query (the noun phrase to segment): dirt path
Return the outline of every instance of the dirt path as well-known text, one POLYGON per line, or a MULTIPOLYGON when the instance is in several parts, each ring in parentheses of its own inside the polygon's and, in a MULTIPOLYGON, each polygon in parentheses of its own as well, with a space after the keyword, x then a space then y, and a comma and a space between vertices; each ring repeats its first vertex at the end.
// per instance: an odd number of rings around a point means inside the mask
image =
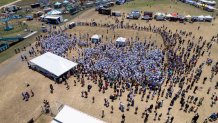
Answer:
POLYGON ((19 0, 12 2, 8 4, 1 6, 0 5, 0 9, 2 9, 4 7, 12 5, 18 2, 22 1, 23 0, 19 0))

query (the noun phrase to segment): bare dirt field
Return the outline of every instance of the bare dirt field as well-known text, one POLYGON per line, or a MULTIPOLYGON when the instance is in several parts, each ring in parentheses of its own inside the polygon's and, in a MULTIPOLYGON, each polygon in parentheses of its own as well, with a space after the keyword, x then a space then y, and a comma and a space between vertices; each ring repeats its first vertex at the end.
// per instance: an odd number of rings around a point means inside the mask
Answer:
MULTIPOLYGON (((109 104, 114 106, 114 113, 110 114, 111 109, 104 106, 104 97, 109 98, 109 95, 113 93, 113 89, 109 89, 104 94, 98 92, 98 87, 92 82, 87 79, 85 87, 81 87, 79 82, 75 87, 73 81, 75 77, 71 77, 67 80, 71 89, 67 90, 65 84, 54 84, 54 81, 50 80, 39 73, 28 69, 26 62, 22 62, 20 58, 20 54, 27 54, 28 50, 20 53, 0 64, 0 123, 26 123, 29 119, 38 117, 36 121, 38 123, 51 123, 52 117, 44 114, 39 117, 44 98, 50 102, 52 112, 57 113, 57 106, 60 104, 66 104, 81 111, 107 122, 112 123, 116 123, 121 121, 121 116, 123 113, 118 110, 120 100, 126 105, 126 99, 128 92, 126 91, 121 98, 109 104), (30 91, 32 89, 36 96, 30 98, 28 102, 23 101, 21 93, 25 91, 30 91), (87 99, 81 97, 81 92, 87 89, 88 83, 94 86, 93 87, 87 99), (50 93, 49 85, 53 83, 54 89, 54 94, 50 93), (105 117, 101 119, 101 110, 105 109, 105 117), (95 102, 93 105, 91 97, 95 95, 95 102), (25 83, 30 83, 29 87, 25 87, 25 83)), ((141 20, 128 20, 124 19, 124 23, 134 24, 148 26, 149 24, 153 26, 160 26, 164 25, 173 31, 180 30, 191 32, 197 37, 203 36, 205 40, 209 41, 213 36, 218 34, 218 21, 217 19, 210 23, 195 23, 191 24, 189 23, 183 24, 176 22, 158 22, 154 20, 148 22, 141 20), (196 29, 200 26, 199 30, 196 29)), ((161 36, 150 32, 144 32, 135 30, 115 29, 114 33, 110 29, 108 34, 106 34, 107 28, 95 27, 80 26, 68 31, 67 29, 67 33, 76 34, 82 33, 83 34, 89 33, 91 35, 95 34, 104 35, 103 41, 106 42, 105 37, 106 35, 114 41, 113 37, 114 35, 128 38, 138 36, 142 39, 151 37, 152 40, 156 40, 156 44, 160 46, 162 44, 162 40, 161 36)), ((200 97, 198 98, 204 97, 203 105, 199 107, 198 112, 200 116, 199 123, 203 123, 204 119, 214 112, 217 112, 217 103, 214 107, 210 107, 212 93, 216 92, 216 96, 218 92, 214 87, 217 80, 218 76, 215 76, 212 82, 208 81, 203 86, 202 82, 204 77, 210 77, 211 66, 206 66, 203 70, 202 76, 199 81, 198 85, 200 89, 194 95, 190 90, 188 94, 200 97), (208 96, 207 91, 210 86, 212 88, 211 92, 208 96)), ((134 108, 130 108, 130 111, 124 111, 126 118, 125 122, 130 123, 140 123, 144 122, 144 118, 141 118, 141 114, 145 108, 156 101, 156 97, 148 102, 140 101, 140 95, 135 95, 135 105, 139 107, 138 114, 134 114, 134 108)), ((94 19, 96 22, 105 23, 114 23, 114 19, 107 16, 100 15, 92 9, 85 12, 73 20, 71 21, 80 22, 89 22, 94 19)), ((195 113, 186 113, 180 110, 179 111, 180 106, 179 101, 176 101, 170 114, 175 117, 174 122, 177 123, 190 123, 195 113)), ((148 120, 148 123, 158 122, 159 123, 164 123, 167 118, 166 114, 171 100, 161 97, 160 100, 164 100, 163 108, 159 109, 157 113, 164 113, 160 121, 153 121, 154 113, 151 113, 148 120)), ((197 66, 208 58, 214 59, 214 63, 218 61, 218 47, 216 42, 212 47, 210 57, 207 53, 199 59, 197 66)), ((70 60, 72 55, 77 52, 73 49, 69 57, 70 60)), ((120 9, 122 11, 127 13, 131 9, 120 9)), ((178 91, 178 87, 175 87, 174 92, 178 91)), ((120 10, 117 6, 114 10, 120 10)), ((29 61, 33 57, 28 57, 29 61)))

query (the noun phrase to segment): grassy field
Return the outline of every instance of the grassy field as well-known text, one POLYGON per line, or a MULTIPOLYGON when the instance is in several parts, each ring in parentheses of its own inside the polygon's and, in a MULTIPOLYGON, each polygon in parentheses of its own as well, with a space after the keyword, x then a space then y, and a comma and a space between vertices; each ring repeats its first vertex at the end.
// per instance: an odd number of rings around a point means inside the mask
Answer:
MULTIPOLYGON (((14 45, 5 51, 1 53, 0 54, 0 63, 1 63, 15 55, 14 49, 20 48, 24 48, 22 47, 27 46, 35 41, 34 38, 35 40, 35 36, 32 37, 28 39, 25 39, 25 40, 14 45)), ((4 36, 6 37, 9 36, 15 36, 20 33, 22 32, 23 35, 23 29, 22 31, 19 27, 18 29, 12 30, 11 30, 10 34, 9 32, 5 32, 4 36), (16 30, 18 31, 15 31, 16 30), (15 33, 12 33, 13 32, 15 33)), ((76 17, 84 12, 85 11, 82 11, 74 15, 65 15, 63 16, 64 18, 69 20, 69 21, 76 17)), ((32 22, 28 23, 29 27, 31 27, 31 29, 40 31, 39 25, 41 24, 37 23, 39 24, 34 23, 30 23, 32 22)), ((0 28, 0 33, 1 31, 0 36, 2 32, 0 28)), ((61 24, 61 25, 65 25, 63 24, 65 23, 61 24)))
POLYGON ((24 28, 17 24, 8 24, 11 25, 15 28, 12 30, 8 31, 4 31, 4 29, 5 25, 2 25, 0 29, 0 35, 4 37, 13 36, 17 36, 15 35, 22 34, 24 29, 24 28))
POLYGON ((8 59, 9 58, 10 58, 14 55, 15 55, 14 49, 20 48, 20 49, 24 47, 25 46, 26 47, 30 45, 28 44, 32 44, 35 40, 34 41, 35 37, 34 36, 30 38, 22 41, 12 46, 7 50, 1 53, 0 54, 0 63, 8 59))
POLYGON ((183 3, 179 2, 175 2, 175 0, 145 0, 147 1, 141 0, 135 0, 133 1, 128 3, 120 6, 116 6, 115 9, 116 10, 121 10, 119 9, 126 11, 137 10, 144 11, 161 12, 170 13, 175 12, 180 14, 201 15, 206 15, 210 14, 211 15, 213 13, 205 11, 199 8, 197 8, 193 6, 183 3))
POLYGON ((0 0, 0 6, 2 6, 15 1, 17 0, 0 0))

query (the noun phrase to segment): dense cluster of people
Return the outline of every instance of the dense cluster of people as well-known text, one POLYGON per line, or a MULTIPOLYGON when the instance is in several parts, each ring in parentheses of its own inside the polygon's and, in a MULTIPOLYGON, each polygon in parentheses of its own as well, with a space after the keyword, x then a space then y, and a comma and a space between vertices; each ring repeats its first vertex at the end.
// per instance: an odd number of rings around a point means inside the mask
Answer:
MULTIPOLYGON (((118 28, 128 29, 132 29, 140 31, 145 31, 160 34, 163 40, 163 44, 159 48, 153 43, 147 40, 143 41, 137 37, 124 47, 117 48, 113 43, 102 43, 94 45, 95 46, 89 45, 84 49, 80 49, 80 47, 74 49, 77 53, 79 57, 73 56, 73 60, 79 63, 75 73, 76 80, 74 80, 74 86, 76 86, 79 81, 84 88, 86 84, 85 77, 87 77, 87 80, 91 81, 98 86, 100 92, 104 93, 111 88, 115 91, 108 98, 104 98, 104 106, 111 109, 110 113, 114 113, 113 102, 123 96, 123 93, 127 93, 126 101, 119 101, 119 109, 122 113, 122 122, 125 122, 126 115, 123 113, 130 110, 130 108, 134 108, 134 114, 139 114, 138 107, 135 102, 135 96, 137 95, 141 96, 141 101, 148 102, 155 99, 155 103, 148 105, 142 113, 141 111, 141 117, 144 118, 144 122, 148 122, 149 117, 153 117, 154 121, 161 120, 161 118, 166 116, 166 123, 170 123, 175 122, 174 117, 171 111, 173 109, 176 101, 180 103, 180 108, 174 109, 186 113, 194 113, 191 123, 197 123, 200 116, 198 110, 205 101, 205 97, 201 97, 196 95, 198 91, 203 89, 207 90, 207 95, 211 97, 211 107, 217 104, 218 98, 214 90, 218 89, 218 82, 216 82, 215 86, 203 87, 205 83, 214 82, 214 77, 218 72, 218 62, 216 62, 210 58, 211 50, 212 45, 218 41, 218 35, 213 37, 210 41, 206 41, 201 35, 198 39, 192 33, 180 30, 172 31, 165 26, 158 27, 149 25, 150 26, 126 25, 118 23, 112 25, 106 24, 97 24, 95 25, 103 27, 113 31, 118 28), (211 68, 211 73, 209 77, 202 74, 203 70, 206 66, 211 68), (167 114, 160 113, 160 109, 167 106, 167 114), (151 83, 163 83, 162 86, 158 86, 150 87, 151 83), (202 61, 198 60, 207 54, 208 59, 202 61), (170 105, 165 105, 165 100, 170 100, 170 105), (204 78, 201 83, 200 78, 204 78), (150 115, 152 113, 155 115, 150 115)), ((41 36, 37 37, 37 46, 40 46, 42 53, 49 51, 61 56, 65 57, 68 50, 71 51, 76 45, 83 47, 77 43, 81 41, 81 38, 74 35, 68 35, 67 33, 57 32, 46 36, 41 36)), ((81 96, 87 98, 92 87, 89 82, 87 89, 81 92, 81 96)), ((88 26, 93 26, 92 23, 82 23, 79 25, 88 26)), ((102 109, 102 119, 106 116, 105 111, 102 109)), ((92 103, 96 102, 94 95, 92 98, 92 103)), ((214 113, 211 117, 215 118, 218 116, 214 113)), ((50 89, 53 93, 53 87, 51 84, 50 89)), ((204 122, 206 123, 209 117, 207 117, 204 122)))
POLYGON ((85 49, 84 54, 84 55, 81 59, 79 55, 78 62, 82 64, 86 73, 94 72, 103 73, 104 78, 111 82, 122 78, 127 81, 135 81, 141 85, 146 84, 144 83, 149 83, 154 86, 159 85, 161 85, 164 80, 164 72, 163 68, 164 56, 161 50, 159 49, 152 50, 148 50, 149 46, 149 44, 143 43, 145 44, 139 43, 134 43, 130 45, 132 46, 126 46, 124 49, 123 47, 117 48, 115 45, 111 44, 106 45, 106 44, 99 45, 94 48, 89 48, 85 49))
MULTIPOLYGON (((127 111, 129 111, 130 107, 134 107, 135 100, 133 95, 137 94, 141 94, 141 101, 144 101, 144 97, 146 97, 146 102, 155 98, 157 99, 155 104, 152 104, 148 107, 145 110, 142 114, 142 117, 146 123, 150 113, 155 112, 154 120, 158 119, 159 121, 162 116, 162 113, 158 113, 158 109, 162 108, 164 104, 164 100, 160 98, 171 99, 170 104, 167 112, 167 116, 166 123, 172 123, 174 120, 174 116, 170 112, 174 106, 175 102, 179 100, 181 107, 177 109, 186 113, 196 113, 193 117, 191 122, 196 123, 200 117, 198 113, 198 108, 202 105, 204 101, 204 97, 195 96, 196 92, 200 89, 199 81, 202 76, 202 71, 205 66, 211 66, 212 64, 211 76, 209 77, 204 77, 202 85, 203 83, 204 85, 208 78, 212 81, 214 77, 217 73, 217 63, 213 64, 214 63, 213 59, 209 58, 201 63, 197 66, 199 59, 207 53, 210 58, 211 49, 213 42, 217 42, 216 38, 213 37, 212 41, 206 42, 201 35, 201 37, 197 38, 190 32, 176 30, 175 34, 169 29, 163 25, 162 27, 153 27, 149 25, 149 27, 137 27, 133 26, 132 29, 135 29, 145 31, 151 31, 157 33, 161 35, 163 39, 165 48, 164 52, 166 56, 166 71, 163 71, 167 74, 166 79, 165 86, 161 86, 154 88, 149 88, 149 86, 141 86, 131 81, 131 87, 128 83, 124 77, 117 78, 115 82, 111 83, 105 79, 105 75, 102 76, 102 70, 104 74, 106 71, 107 63, 111 65, 109 69, 113 68, 113 62, 119 62, 119 58, 128 53, 128 47, 122 48, 120 52, 117 51, 116 47, 111 48, 111 45, 98 45, 98 46, 84 51, 83 59, 81 63, 84 63, 84 66, 78 68, 83 75, 77 78, 79 79, 85 75, 88 75, 94 82, 98 82, 99 91, 104 93, 107 89, 108 83, 112 89, 113 88, 115 93, 109 97, 112 101, 120 97, 125 90, 129 90, 127 98, 127 106, 123 102, 119 102, 119 109, 123 112, 125 112, 125 106, 127 111), (175 91, 175 86, 179 86, 179 90, 175 91), (93 72, 89 73, 88 71, 93 71, 96 70, 97 72, 93 72), (106 51, 109 50, 109 53, 106 51), (120 57, 120 53, 122 54, 120 57), (100 70, 101 72, 97 71, 100 70)), ((213 93, 211 99, 212 101, 211 106, 217 102, 217 96, 213 93)), ((104 27, 114 30, 116 28, 122 28, 122 26, 117 26, 113 28, 109 25, 104 27)), ((132 49, 136 44, 140 47, 147 46, 142 43, 132 44, 132 49)), ((133 54, 137 55, 139 52, 129 49, 133 54)), ((138 107, 135 105, 135 114, 137 114, 138 107)), ((122 117, 122 121, 125 121, 125 116, 123 113, 122 117)), ((122 62, 121 66, 126 63, 126 61, 120 61, 122 62)), ((207 94, 210 94, 211 89, 210 87, 207 94)), ((131 59, 132 57, 125 56, 127 59, 131 59)), ((113 103, 110 111, 113 112, 113 103)), ((120 69, 118 65, 114 68, 120 69)), ((105 116, 104 111, 101 115, 105 116)), ((205 121, 206 123, 208 118, 206 118, 205 121)), ((159 62, 163 65, 165 63, 159 62)), ((120 74, 123 72, 117 72, 120 74)), ((216 86, 212 88, 216 89, 216 86)))
POLYGON ((37 42, 37 46, 40 46, 41 50, 41 53, 50 52, 51 52, 60 56, 65 57, 66 52, 75 45, 76 41, 75 37, 72 37, 72 35, 69 36, 67 33, 64 33, 60 31, 56 31, 48 35, 44 36, 41 35, 36 38, 37 42))

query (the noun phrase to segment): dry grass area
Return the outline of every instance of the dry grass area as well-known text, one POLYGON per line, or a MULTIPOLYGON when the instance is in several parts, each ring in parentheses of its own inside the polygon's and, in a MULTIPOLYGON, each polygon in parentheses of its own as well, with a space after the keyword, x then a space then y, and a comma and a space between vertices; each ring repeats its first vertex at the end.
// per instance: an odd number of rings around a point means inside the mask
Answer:
MULTIPOLYGON (((24 123, 32 117, 37 117, 40 113, 40 107, 43 103, 43 99, 47 99, 50 103, 52 109, 56 110, 56 104, 60 104, 60 103, 69 105, 73 107, 100 119, 101 119, 101 109, 105 109, 105 118, 102 119, 107 122, 112 123, 120 122, 122 113, 118 110, 119 102, 122 101, 126 106, 126 96, 128 92, 125 92, 120 99, 109 103, 114 106, 114 114, 110 114, 110 108, 105 108, 103 104, 104 102, 104 98, 109 96, 114 91, 110 89, 104 94, 98 92, 98 87, 90 81, 86 80, 86 86, 82 88, 78 82, 77 86, 73 86, 75 77, 70 77, 68 81, 70 88, 68 91, 65 85, 61 84, 56 84, 51 80, 38 73, 28 69, 26 62, 21 62, 20 57, 21 54, 28 54, 26 51, 13 57, 0 64, 0 100, 0 121, 3 123, 24 123), (36 95, 27 102, 23 101, 21 94, 24 91, 29 91, 32 89, 36 95), (89 95, 88 99, 81 98, 81 91, 85 91, 89 82, 93 87, 89 95), (50 95, 49 84, 54 84, 54 93, 50 95), (25 86, 25 82, 29 82, 30 87, 26 88, 25 86), (93 105, 91 96, 95 96, 95 102, 93 105)), ((184 30, 193 33, 196 37, 203 36, 206 41, 210 40, 212 36, 218 34, 218 20, 215 20, 211 23, 196 23, 192 24, 186 23, 185 25, 177 22, 158 22, 153 20, 147 23, 142 20, 126 20, 125 18, 124 23, 131 23, 143 25, 162 26, 163 24, 173 31, 178 30, 184 30), (198 26, 200 26, 200 30, 196 30, 198 26)), ((207 81, 204 86, 201 84, 204 76, 210 77, 210 73, 211 67, 206 66, 203 71, 202 76, 198 84, 200 88, 197 92, 197 94, 193 94, 191 90, 189 94, 200 97, 205 97, 203 104, 198 110, 200 117, 198 121, 203 123, 203 119, 218 109, 210 107, 210 99, 211 95, 206 94, 208 88, 214 86, 218 76, 215 77, 213 82, 207 81)), ((145 101, 141 102, 140 97, 142 96, 136 95, 135 100, 135 105, 139 106, 138 115, 134 115, 134 108, 130 108, 130 112, 125 112, 127 123, 142 123, 144 119, 140 117, 146 106, 148 106, 156 101, 151 99, 147 104, 145 101)), ((114 23, 114 19, 107 16, 100 15, 92 9, 82 14, 72 21, 85 21, 89 22, 93 19, 98 22, 107 23, 114 23)), ((141 39, 151 36, 153 40, 156 40, 158 45, 162 44, 161 36, 146 32, 141 32, 130 30, 119 29, 115 30, 115 34, 125 37, 135 37, 137 34, 141 39)), ((68 30, 68 33, 81 33, 98 34, 110 37, 113 37, 114 32, 110 31, 106 34, 107 29, 98 27, 77 27, 71 30, 68 30)), ((190 122, 192 117, 194 116, 194 113, 185 113, 179 110, 180 105, 178 100, 176 102, 171 113, 175 117, 174 122, 181 123, 190 122)), ((163 114, 161 121, 153 121, 154 113, 150 114, 148 122, 151 123, 153 122, 162 123, 166 121, 166 114, 170 101, 164 98, 160 98, 164 100, 164 107, 157 112, 163 114)), ((216 43, 212 48, 210 57, 215 61, 218 61, 218 47, 216 43)), ((39 123, 47 123, 51 121, 52 117, 43 114, 36 122, 39 123)), ((112 9, 126 12, 130 10, 120 7, 116 7, 112 9)), ((209 57, 206 52, 206 55, 200 59, 198 63, 205 61, 209 57)), ((71 53, 77 53, 74 49, 71 53)), ((178 91, 178 87, 177 86, 174 91, 178 91)), ((212 92, 218 91, 213 89, 212 88, 212 92)))

